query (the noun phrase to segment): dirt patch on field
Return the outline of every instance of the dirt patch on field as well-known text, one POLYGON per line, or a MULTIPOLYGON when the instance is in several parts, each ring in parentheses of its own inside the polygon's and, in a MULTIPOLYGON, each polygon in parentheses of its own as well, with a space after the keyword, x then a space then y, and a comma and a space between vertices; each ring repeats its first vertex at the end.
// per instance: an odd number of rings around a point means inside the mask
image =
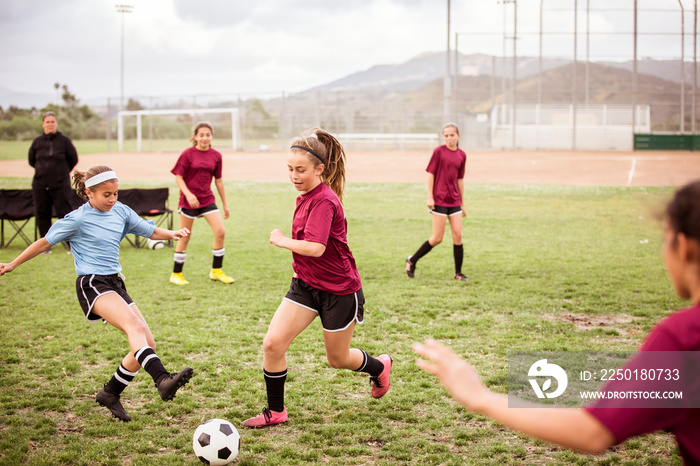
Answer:
POLYGON ((621 333, 626 333, 620 329, 627 324, 634 322, 636 318, 632 316, 624 314, 610 315, 585 315, 567 313, 554 316, 547 315, 543 316, 544 319, 553 322, 558 322, 571 323, 579 330, 586 331, 596 329, 613 329, 621 333))
MULTIPOLYGON (((700 153, 690 152, 604 152, 516 151, 468 152, 466 183, 635 186, 678 186, 694 179, 700 179, 700 153)), ((432 151, 348 151, 347 182, 426 182, 425 170, 432 151)), ((179 156, 177 152, 145 153, 105 153, 80 156, 78 168, 82 170, 98 164, 105 164, 116 170, 122 180, 173 181, 170 171, 179 156)), ((286 152, 244 152, 222 151, 224 159, 224 180, 257 181, 287 181, 286 152)), ((32 177, 34 172, 25 160, 0 161, 0 176, 13 177, 32 177)))

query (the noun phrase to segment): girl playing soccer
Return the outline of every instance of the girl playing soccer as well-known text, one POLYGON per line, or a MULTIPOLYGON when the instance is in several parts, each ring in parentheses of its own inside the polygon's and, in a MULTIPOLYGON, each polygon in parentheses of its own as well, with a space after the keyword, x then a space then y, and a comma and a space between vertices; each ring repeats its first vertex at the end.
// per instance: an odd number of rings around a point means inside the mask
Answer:
MULTIPOLYGON (((674 313, 660 322, 647 336, 638 353, 623 366, 622 373, 627 369, 632 373, 646 361, 656 358, 661 364, 652 367, 684 367, 670 361, 683 357, 687 368, 678 378, 665 376, 664 380, 670 380, 672 391, 682 387, 682 403, 673 407, 639 407, 639 403, 628 397, 600 399, 582 409, 564 408, 509 408, 507 395, 493 393, 484 386, 473 368, 449 349, 432 340, 414 346, 414 351, 425 359, 418 359, 417 366, 436 375, 457 401, 470 410, 492 418, 504 425, 532 436, 580 451, 596 453, 601 452, 632 437, 660 430, 670 431, 676 438, 680 452, 686 464, 700 465, 700 409, 697 409, 700 392, 698 385, 698 356, 700 349, 700 180, 679 189, 665 210, 663 261, 678 296, 691 301, 691 307, 674 313), (663 350, 667 355, 658 355, 663 350)), ((647 385, 633 377, 629 380, 623 377, 608 382, 600 392, 616 393, 625 392, 640 393, 647 385)), ((660 387, 669 385, 657 378, 660 387)))
POLYGON ((467 277, 461 271, 463 260, 462 229, 462 217, 466 217, 466 210, 464 206, 464 181, 466 161, 466 153, 457 147, 460 137, 459 130, 456 124, 450 123, 443 127, 442 132, 445 144, 435 149, 426 170, 428 174, 427 190, 428 192, 427 205, 432 215, 432 236, 411 256, 406 259, 406 272, 409 278, 414 278, 417 261, 443 240, 447 218, 449 221, 452 233, 455 268, 454 278, 459 281, 468 281, 467 277))
POLYGON ((120 243, 126 234, 135 234, 157 240, 179 240, 187 236, 189 232, 186 228, 175 231, 156 228, 153 222, 142 219, 131 209, 118 201, 118 180, 114 171, 105 166, 95 166, 84 172, 74 171, 73 184, 79 196, 88 202, 55 223, 45 236, 26 248, 15 260, 8 264, 0 264, 0 276, 13 271, 16 267, 40 254, 59 242, 70 241, 77 276, 76 289, 79 302, 87 319, 91 321, 104 320, 125 333, 128 339, 130 350, 113 376, 96 395, 96 402, 108 408, 115 417, 123 421, 131 421, 130 417, 120 402, 120 394, 135 377, 139 367, 143 367, 153 379, 161 398, 166 401, 172 400, 178 389, 187 383, 194 372, 188 367, 175 374, 168 373, 155 352, 155 340, 142 314, 128 294, 120 273, 119 254, 120 243))
MULTIPOLYGON (((176 183, 180 189, 179 212, 180 227, 191 231, 195 218, 205 217, 214 234, 212 268, 209 275, 210 279, 231 285, 235 280, 221 271, 225 252, 224 244, 225 230, 222 217, 215 203, 215 197, 211 189, 211 181, 213 177, 224 211, 224 219, 228 219, 230 214, 227 205, 222 177, 222 155, 211 147, 213 132, 212 128, 207 122, 200 122, 195 127, 191 141, 194 146, 184 150, 171 172, 175 175, 176 183)), ((169 282, 179 285, 185 285, 189 283, 184 277, 182 272, 186 258, 186 250, 190 237, 186 236, 177 243, 174 255, 174 267, 169 282)))
POLYGON ((342 205, 345 176, 345 154, 341 145, 332 135, 319 129, 315 129, 293 140, 288 157, 289 178, 300 193, 298 197, 292 225, 292 238, 287 237, 277 228, 270 233, 270 244, 292 251, 294 275, 289 290, 272 319, 263 343, 263 373, 267 391, 268 406, 258 415, 243 422, 245 426, 258 428, 286 422, 288 417, 284 402, 284 388, 287 372, 286 352, 294 339, 319 316, 323 327, 327 361, 331 367, 370 373, 372 397, 380 398, 389 390, 392 359, 386 354, 373 358, 360 349, 349 348, 356 323, 363 323, 364 299, 360 278, 346 238, 347 224, 342 205))

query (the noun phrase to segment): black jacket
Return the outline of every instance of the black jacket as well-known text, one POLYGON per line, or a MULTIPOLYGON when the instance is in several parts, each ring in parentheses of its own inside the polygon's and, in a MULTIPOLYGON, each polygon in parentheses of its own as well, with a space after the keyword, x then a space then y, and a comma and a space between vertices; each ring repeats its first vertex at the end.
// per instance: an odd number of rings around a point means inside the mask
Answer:
POLYGON ((57 187, 62 185, 69 180, 70 171, 75 167, 78 161, 78 155, 71 139, 59 132, 49 134, 43 134, 35 139, 30 147, 28 155, 29 165, 35 168, 35 172, 34 179, 45 184, 50 187, 57 187))

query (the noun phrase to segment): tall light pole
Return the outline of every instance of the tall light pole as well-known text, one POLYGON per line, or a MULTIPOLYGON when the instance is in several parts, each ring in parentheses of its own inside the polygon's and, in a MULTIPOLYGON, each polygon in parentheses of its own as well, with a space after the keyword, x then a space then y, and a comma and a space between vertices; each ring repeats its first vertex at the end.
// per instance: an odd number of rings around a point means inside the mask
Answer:
POLYGON ((450 42, 450 0, 447 0, 447 37, 446 60, 446 69, 443 87, 444 98, 443 119, 445 121, 451 120, 450 100, 451 96, 451 83, 450 42))
POLYGON ((124 102, 124 15, 131 12, 133 8, 133 5, 116 4, 117 12, 121 14, 121 41, 120 64, 120 109, 125 109, 124 102))

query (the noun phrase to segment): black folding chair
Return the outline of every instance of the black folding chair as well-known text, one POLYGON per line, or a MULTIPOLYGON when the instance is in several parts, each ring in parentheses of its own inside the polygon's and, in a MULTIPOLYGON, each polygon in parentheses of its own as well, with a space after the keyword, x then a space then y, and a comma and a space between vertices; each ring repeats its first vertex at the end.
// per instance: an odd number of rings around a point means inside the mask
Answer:
MULTIPOLYGON (((19 237, 23 239, 28 246, 33 243, 24 231, 34 214, 34 210, 32 190, 28 189, 0 189, 0 247, 4 248, 9 247, 15 238, 19 237), (5 239, 5 221, 16 231, 6 243, 5 239)), ((37 235, 35 230, 35 236, 34 240, 36 241, 37 235)))
MULTIPOLYGON (((156 226, 173 230, 173 211, 168 207, 169 189, 165 188, 143 189, 126 189, 118 191, 118 200, 132 209, 140 216, 145 218, 152 217, 156 226)), ((133 241, 127 234, 126 238, 129 243, 138 248, 144 243, 140 236, 134 235, 133 241)), ((167 245, 172 247, 172 241, 168 240, 167 245)))

